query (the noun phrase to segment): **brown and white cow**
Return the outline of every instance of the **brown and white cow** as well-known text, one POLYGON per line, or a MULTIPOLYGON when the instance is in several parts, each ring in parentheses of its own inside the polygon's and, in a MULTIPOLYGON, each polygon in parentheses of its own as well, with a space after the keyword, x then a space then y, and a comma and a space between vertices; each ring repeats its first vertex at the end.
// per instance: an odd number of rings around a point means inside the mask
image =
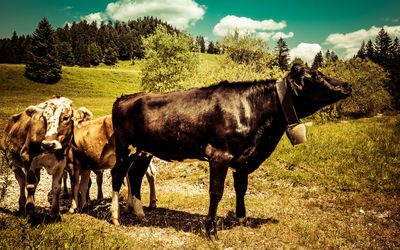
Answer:
MULTIPOLYGON (((113 168, 115 164, 115 141, 111 115, 109 115, 97 119, 85 122, 75 127, 74 132, 74 142, 69 154, 69 160, 73 165, 72 175, 73 177, 73 196, 70 211, 72 214, 78 206, 78 195, 81 195, 79 206, 80 209, 84 207, 88 199, 87 196, 90 177, 90 171, 98 172, 113 168), (81 175, 81 181, 79 179, 81 175)), ((155 180, 155 167, 151 162, 146 173, 147 178, 150 185, 150 208, 156 208, 155 180)), ((128 198, 126 210, 132 207, 135 213, 140 217, 144 217, 143 210, 137 210, 136 208, 142 209, 141 204, 138 206, 130 193, 130 186, 128 180, 128 198)), ((102 199, 102 191, 101 187, 102 173, 97 176, 98 192, 98 199, 102 199)))
POLYGON ((40 179, 40 169, 45 168, 48 174, 52 175, 52 205, 50 215, 54 218, 60 218, 59 211, 59 199, 61 178, 67 162, 67 154, 71 144, 73 136, 74 122, 84 121, 92 118, 92 113, 87 109, 82 107, 78 109, 72 106, 72 101, 64 97, 56 96, 36 106, 30 106, 23 112, 12 116, 9 120, 0 143, 0 147, 10 159, 15 167, 13 171, 20 187, 19 207, 19 211, 29 214, 34 213, 34 197, 35 191, 40 179), (25 191, 27 189, 28 197, 26 200, 25 191))

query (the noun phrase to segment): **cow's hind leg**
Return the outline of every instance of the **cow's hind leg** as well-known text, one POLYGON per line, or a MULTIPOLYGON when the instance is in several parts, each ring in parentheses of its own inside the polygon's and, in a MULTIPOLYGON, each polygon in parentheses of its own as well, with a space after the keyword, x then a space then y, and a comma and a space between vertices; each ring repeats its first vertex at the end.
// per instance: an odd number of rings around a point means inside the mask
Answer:
POLYGON ((103 171, 99 171, 101 172, 97 172, 96 175, 97 191, 97 200, 99 201, 103 200, 103 193, 102 189, 103 181, 103 171))
POLYGON ((110 211, 111 213, 111 220, 114 225, 119 225, 118 219, 119 217, 119 193, 121 186, 130 166, 135 158, 136 158, 137 154, 132 155, 128 156, 128 151, 125 152, 124 157, 118 157, 118 150, 116 150, 116 158, 117 158, 115 167, 111 170, 112 180, 112 189, 113 187, 112 195, 112 199, 110 211))
POLYGON ((68 198, 69 194, 67 185, 68 173, 67 171, 64 171, 62 178, 63 189, 62 196, 64 198, 68 198))
POLYGON ((137 215, 139 219, 144 219, 145 215, 143 211, 143 207, 141 202, 141 198, 140 191, 143 177, 145 174, 152 158, 152 156, 146 156, 144 153, 142 156, 138 156, 134 161, 128 174, 132 197, 130 200, 133 203, 128 205, 133 207, 133 212, 137 215))
POLYGON ((88 197, 88 192, 90 188, 90 170, 84 170, 86 171, 81 171, 81 178, 79 186, 79 193, 81 198, 79 202, 79 210, 82 210, 87 204, 89 198, 88 197))
POLYGON ((150 164, 146 172, 146 176, 150 187, 150 195, 149 208, 156 208, 157 199, 156 196, 155 184, 156 174, 155 167, 154 167, 152 162, 150 162, 150 164))
POLYGON ((17 167, 14 169, 14 173, 17 180, 20 188, 19 207, 19 212, 23 214, 25 209, 26 201, 25 189, 26 187, 26 177, 24 172, 21 168, 17 167))
POLYGON ((240 223, 245 223, 246 221, 245 217, 246 215, 244 197, 247 190, 248 182, 248 175, 246 174, 242 174, 235 172, 233 173, 234 181, 234 186, 236 194, 236 216, 239 220, 240 223))
POLYGON ((76 208, 78 208, 79 200, 79 196, 80 178, 80 170, 76 168, 74 168, 74 169, 71 180, 72 189, 72 193, 71 206, 69 210, 69 213, 74 213, 76 208))

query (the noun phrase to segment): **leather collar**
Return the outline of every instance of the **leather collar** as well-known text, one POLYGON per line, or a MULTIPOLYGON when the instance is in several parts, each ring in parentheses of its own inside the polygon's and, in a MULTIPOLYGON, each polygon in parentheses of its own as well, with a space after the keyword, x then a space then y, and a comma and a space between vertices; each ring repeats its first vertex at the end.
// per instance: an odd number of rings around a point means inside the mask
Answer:
POLYGON ((289 94, 287 83, 287 82, 285 78, 281 81, 276 83, 276 88, 279 100, 280 103, 285 117, 288 125, 289 126, 297 124, 301 124, 300 123, 291 98, 289 94))

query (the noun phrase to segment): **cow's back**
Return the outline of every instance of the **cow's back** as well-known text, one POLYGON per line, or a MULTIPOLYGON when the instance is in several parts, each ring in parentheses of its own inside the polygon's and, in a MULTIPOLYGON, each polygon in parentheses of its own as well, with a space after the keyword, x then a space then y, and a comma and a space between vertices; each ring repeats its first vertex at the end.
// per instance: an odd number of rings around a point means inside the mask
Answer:
POLYGON ((114 133, 112 124, 111 115, 108 115, 94 120, 83 123, 80 127, 75 127, 74 138, 76 146, 73 147, 74 153, 74 157, 78 157, 81 167, 86 168, 87 165, 90 165, 90 169, 97 170, 92 168, 102 169, 107 168, 112 168, 115 163, 115 146, 114 133))

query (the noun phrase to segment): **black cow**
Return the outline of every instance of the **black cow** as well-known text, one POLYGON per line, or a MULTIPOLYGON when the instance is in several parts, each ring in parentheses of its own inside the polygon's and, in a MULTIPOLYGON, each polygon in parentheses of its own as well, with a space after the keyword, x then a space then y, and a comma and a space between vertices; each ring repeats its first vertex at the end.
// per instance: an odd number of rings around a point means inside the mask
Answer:
MULTIPOLYGON (((134 175, 131 180, 134 195, 140 200, 140 184, 147 166, 136 162, 143 151, 168 161, 183 161, 187 159, 208 160, 210 167, 210 203, 206 226, 206 231, 209 236, 217 236, 216 221, 217 206, 223 195, 224 181, 229 167, 236 170, 233 175, 236 194, 236 217, 245 218, 244 196, 247 189, 248 177, 274 150, 283 135, 288 124, 278 97, 275 80, 249 82, 223 82, 213 86, 160 94, 140 93, 121 97, 114 103, 112 113, 116 144, 116 165, 112 172, 113 190, 112 221, 118 225, 118 193, 127 170, 132 165, 134 175), (129 155, 128 146, 132 146, 138 150, 135 155, 129 155)), ((299 117, 308 116, 324 106, 347 97, 351 92, 350 84, 327 77, 318 71, 295 65, 283 80, 299 117)))

